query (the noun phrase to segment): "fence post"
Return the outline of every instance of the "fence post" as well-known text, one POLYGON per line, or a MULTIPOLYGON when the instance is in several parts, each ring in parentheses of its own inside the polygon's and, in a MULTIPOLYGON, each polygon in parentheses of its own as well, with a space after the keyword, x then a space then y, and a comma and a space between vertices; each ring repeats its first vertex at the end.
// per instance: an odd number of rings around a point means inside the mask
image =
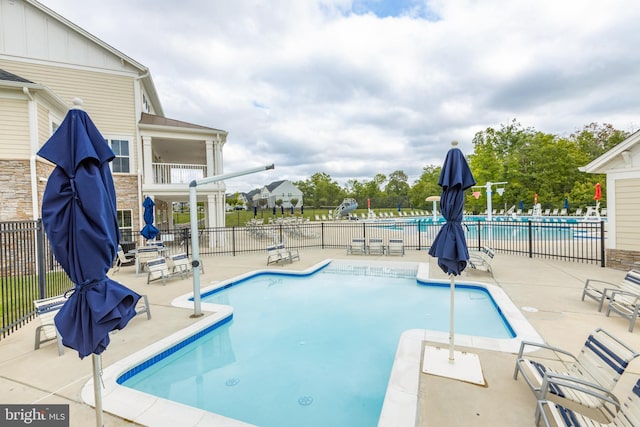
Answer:
POLYGON ((184 237, 183 235, 183 240, 186 250, 187 256, 189 256, 189 250, 190 246, 191 246, 189 241, 190 233, 190 229, 188 228, 184 228, 183 231, 184 237))
POLYGON ((601 255, 600 253, 601 259, 601 267, 605 267, 605 233, 604 222, 602 219, 600 222, 600 241, 601 255))
POLYGON ((236 228, 234 225, 232 228, 232 255, 235 256, 237 256, 236 255, 235 236, 236 236, 235 230, 236 228))
MULTIPOLYGON (((420 223, 418 221, 416 227, 417 227, 418 245, 418 250, 422 250, 421 241, 420 223)), ((426 230, 427 225, 425 222, 425 232, 426 230)))
POLYGON ((477 222, 477 236, 478 234, 477 241, 477 249, 480 250, 481 246, 482 248, 481 233, 481 222, 479 219, 477 222))
POLYGON ((528 245, 529 257, 531 258, 533 257, 532 238, 532 221, 530 220, 528 220, 528 245))
POLYGON ((325 248, 324 241, 324 222, 321 222, 321 248, 323 249, 325 248))
POLYGON ((44 251, 44 231, 42 222, 41 218, 36 221, 36 260, 38 280, 38 290, 39 300, 47 297, 46 289, 45 260, 44 251))

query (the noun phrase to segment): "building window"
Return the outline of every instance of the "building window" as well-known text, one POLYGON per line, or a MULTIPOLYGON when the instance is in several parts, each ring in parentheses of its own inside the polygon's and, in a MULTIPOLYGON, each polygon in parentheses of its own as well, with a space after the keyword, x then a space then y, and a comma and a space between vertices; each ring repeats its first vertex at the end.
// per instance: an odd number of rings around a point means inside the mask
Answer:
POLYGON ((107 139, 108 142, 114 153, 116 157, 111 163, 112 171, 115 173, 130 173, 130 162, 129 145, 129 141, 125 139, 107 139))
POLYGON ((132 210, 117 210, 117 218, 119 230, 120 230, 121 238, 120 237, 121 242, 129 242, 134 241, 133 235, 132 216, 132 210))

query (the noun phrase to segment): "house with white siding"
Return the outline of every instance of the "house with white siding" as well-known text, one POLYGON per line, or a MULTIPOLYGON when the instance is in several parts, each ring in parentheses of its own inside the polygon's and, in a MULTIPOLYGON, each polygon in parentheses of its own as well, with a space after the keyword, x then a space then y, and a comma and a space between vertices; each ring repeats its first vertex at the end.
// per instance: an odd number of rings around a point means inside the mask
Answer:
POLYGON ((640 268, 640 229, 638 220, 640 213, 640 131, 636 131, 623 141, 587 165, 579 169, 584 172, 598 174, 606 174, 607 224, 606 255, 606 266, 627 270, 634 268, 640 268))
POLYGON ((275 181, 265 186, 261 189, 259 198, 267 201, 266 206, 270 208, 277 206, 277 201, 282 200, 282 207, 287 208, 292 208, 290 207, 298 208, 303 205, 303 193, 291 182, 287 180, 281 180, 279 181, 275 181), (296 199, 294 205, 292 199, 296 199))
MULTIPOLYGON (((172 206, 174 202, 189 202, 188 183, 195 179, 223 173, 223 148, 227 138, 227 131, 165 117, 149 69, 38 2, 34 0, 0 0, 0 179, 3 204, 0 208, 0 221, 35 219, 40 217, 40 205, 46 180, 53 166, 35 154, 53 133, 64 117, 74 98, 82 99, 84 108, 116 154, 112 169, 116 188, 119 223, 124 236, 136 241, 143 226, 142 205, 145 196, 150 196, 156 203, 156 223, 159 228, 173 226, 172 206)), ((225 183, 219 182, 198 187, 198 202, 204 206, 206 227, 224 226, 225 183)))

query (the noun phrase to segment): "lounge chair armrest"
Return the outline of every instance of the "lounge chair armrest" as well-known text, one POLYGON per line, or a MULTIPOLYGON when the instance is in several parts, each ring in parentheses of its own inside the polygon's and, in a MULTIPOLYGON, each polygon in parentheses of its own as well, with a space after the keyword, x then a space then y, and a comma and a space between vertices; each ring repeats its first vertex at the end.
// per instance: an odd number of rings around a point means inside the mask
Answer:
POLYGON ((525 347, 535 347, 539 349, 549 350, 555 353, 559 353, 567 356, 576 361, 576 357, 571 353, 563 349, 553 346, 547 344, 528 341, 522 341, 520 347, 518 355, 518 359, 522 359, 525 347))
POLYGON ((547 393, 550 389, 550 385, 553 385, 565 388, 570 388, 581 393, 584 393, 597 398, 616 407, 617 411, 620 407, 620 403, 617 397, 610 391, 596 383, 587 381, 583 379, 571 376, 551 373, 545 373, 541 388, 541 394, 538 400, 546 400, 547 393))
MULTIPOLYGON (((591 283, 598 283, 607 285, 611 285, 614 289, 616 289, 620 287, 620 285, 610 282, 596 279, 588 279, 585 281, 585 285, 584 288, 586 289, 589 285, 591 283)), ((606 289, 610 289, 612 288, 608 288, 606 289)))
POLYGON ((637 304, 639 299, 640 299, 640 294, 619 290, 615 290, 611 295, 611 299, 614 300, 617 295, 621 295, 626 296, 633 298, 635 298, 635 300, 633 304, 635 305, 637 304))

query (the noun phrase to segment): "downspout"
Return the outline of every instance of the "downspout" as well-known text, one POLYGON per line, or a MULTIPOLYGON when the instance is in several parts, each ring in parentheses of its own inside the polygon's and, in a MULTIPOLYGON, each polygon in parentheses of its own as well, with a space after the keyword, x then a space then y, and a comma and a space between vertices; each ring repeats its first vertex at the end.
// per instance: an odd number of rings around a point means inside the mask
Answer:
MULTIPOLYGON (((142 147, 143 143, 139 128, 139 121, 141 117, 142 93, 141 85, 140 81, 150 75, 148 68, 145 74, 135 77, 134 80, 136 83, 134 86, 134 109, 136 116, 135 132, 137 164, 138 198, 138 230, 142 230, 143 214, 142 206, 143 194, 142 188, 143 182, 143 152, 142 147)), ((132 229, 132 241, 134 236, 134 230, 132 229)), ((133 228, 133 220, 132 222, 132 226, 133 228)))
POLYGON ((38 147, 37 118, 37 113, 36 104, 32 95, 27 87, 23 87, 23 92, 29 100, 28 102, 29 118, 29 131, 30 153, 29 162, 32 205, 32 216, 34 220, 38 220, 40 211, 39 206, 37 169, 36 168, 36 154, 38 147))

